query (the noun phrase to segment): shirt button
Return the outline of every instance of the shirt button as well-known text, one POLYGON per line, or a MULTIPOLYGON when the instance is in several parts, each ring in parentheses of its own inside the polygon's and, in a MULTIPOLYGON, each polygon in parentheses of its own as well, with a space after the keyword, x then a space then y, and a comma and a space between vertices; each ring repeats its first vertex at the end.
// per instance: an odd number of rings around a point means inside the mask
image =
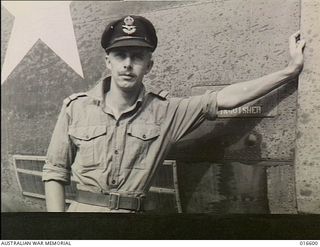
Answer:
POLYGON ((118 154, 118 150, 115 150, 114 153, 117 154, 118 154))
POLYGON ((115 182, 117 181, 113 180, 111 182, 113 185, 117 183, 115 182))
POLYGON ((145 134, 142 136, 144 140, 145 138, 146 140, 146 135, 145 134))

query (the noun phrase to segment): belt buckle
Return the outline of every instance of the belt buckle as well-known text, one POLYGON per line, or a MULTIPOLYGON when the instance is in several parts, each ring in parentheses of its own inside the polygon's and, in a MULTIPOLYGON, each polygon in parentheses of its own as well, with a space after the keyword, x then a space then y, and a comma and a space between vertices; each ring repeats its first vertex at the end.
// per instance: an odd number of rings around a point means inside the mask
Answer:
POLYGON ((138 212, 142 210, 142 202, 144 198, 145 197, 138 196, 137 198, 136 196, 137 202, 137 206, 136 211, 138 211, 138 212))
POLYGON ((120 199, 120 194, 118 193, 113 192, 109 193, 110 196, 109 201, 110 209, 114 209, 118 210, 119 209, 120 199), (116 196, 117 199, 114 201, 116 202, 114 206, 113 202, 113 196, 116 196))
POLYGON ((136 211, 140 211, 141 203, 141 198, 139 197, 136 198, 138 202, 137 204, 137 208, 136 211))

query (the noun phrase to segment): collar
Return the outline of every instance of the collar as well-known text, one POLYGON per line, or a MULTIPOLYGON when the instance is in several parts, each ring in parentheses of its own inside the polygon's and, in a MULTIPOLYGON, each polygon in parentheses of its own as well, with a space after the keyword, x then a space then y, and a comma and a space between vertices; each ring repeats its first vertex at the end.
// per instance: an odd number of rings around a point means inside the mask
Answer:
POLYGON ((107 78, 100 79, 94 87, 88 91, 87 90, 87 95, 96 100, 100 101, 100 102, 104 100, 104 96, 107 91, 109 91, 111 79, 111 77, 105 77, 107 78))

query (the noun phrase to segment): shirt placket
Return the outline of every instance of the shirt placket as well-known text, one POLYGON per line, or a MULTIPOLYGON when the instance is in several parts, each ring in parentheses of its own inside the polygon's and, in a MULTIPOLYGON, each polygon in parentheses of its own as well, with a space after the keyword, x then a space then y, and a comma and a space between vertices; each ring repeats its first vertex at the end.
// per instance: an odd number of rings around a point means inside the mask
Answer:
POLYGON ((111 174, 111 186, 116 188, 119 183, 120 168, 123 152, 123 141, 125 129, 124 122, 119 119, 115 121, 114 130, 113 150, 113 154, 112 171, 111 174))
MULTIPOLYGON (((129 110, 125 112, 117 119, 114 116, 108 107, 102 108, 104 113, 108 114, 112 118, 114 122, 113 131, 112 150, 113 154, 111 165, 111 170, 109 178, 110 187, 115 189, 119 186, 121 164, 123 156, 126 134, 127 125, 131 123, 135 116, 141 109, 141 106, 136 113, 134 111, 142 102, 138 100, 135 105, 132 106, 129 110), (131 116, 131 111, 133 113, 131 116)), ((110 152, 107 149, 106 152, 110 152)))

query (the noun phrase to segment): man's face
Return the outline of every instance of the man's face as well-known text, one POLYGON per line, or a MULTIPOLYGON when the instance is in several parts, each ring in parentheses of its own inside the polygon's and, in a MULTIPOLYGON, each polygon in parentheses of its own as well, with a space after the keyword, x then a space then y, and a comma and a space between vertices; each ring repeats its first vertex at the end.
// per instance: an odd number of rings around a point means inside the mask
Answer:
POLYGON ((151 59, 151 54, 149 50, 145 48, 139 47, 120 47, 112 49, 107 55, 106 58, 107 68, 111 70, 112 81, 117 87, 124 91, 131 91, 140 88, 144 76, 151 70, 153 63, 151 59))

